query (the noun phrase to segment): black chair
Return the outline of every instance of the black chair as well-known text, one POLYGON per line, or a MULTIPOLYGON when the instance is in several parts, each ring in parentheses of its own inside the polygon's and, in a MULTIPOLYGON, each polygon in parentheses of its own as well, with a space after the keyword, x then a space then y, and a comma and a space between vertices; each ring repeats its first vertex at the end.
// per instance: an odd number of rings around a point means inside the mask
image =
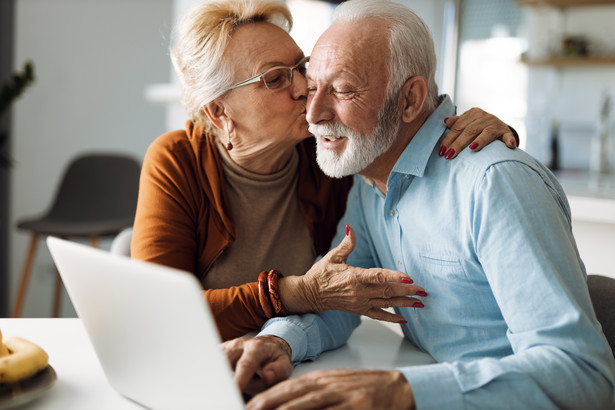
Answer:
MULTIPOLYGON (((18 229, 31 231, 31 238, 20 279, 19 287, 12 311, 12 317, 20 317, 39 240, 44 234, 64 238, 87 238, 92 246, 98 247, 99 237, 116 235, 125 228, 133 225, 137 201, 140 169, 140 163, 132 157, 118 154, 96 154, 83 154, 70 162, 64 174, 50 210, 41 217, 25 219, 18 222, 18 229)), ((59 317, 62 283, 57 273, 53 304, 53 317, 59 317)))
POLYGON ((587 276, 587 283, 592 303, 598 319, 602 326, 603 331, 610 346, 611 350, 615 352, 615 279, 599 275, 592 274, 587 276))

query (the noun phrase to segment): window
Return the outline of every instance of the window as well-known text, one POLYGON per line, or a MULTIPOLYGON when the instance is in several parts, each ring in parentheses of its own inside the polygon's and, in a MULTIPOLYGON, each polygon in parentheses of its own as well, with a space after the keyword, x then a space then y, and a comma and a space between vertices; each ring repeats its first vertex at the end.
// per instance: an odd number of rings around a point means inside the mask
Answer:
POLYGON ((521 61, 521 55, 527 48, 527 42, 521 35, 523 18, 514 0, 464 0, 461 6, 456 91, 455 99, 460 113, 476 106, 496 115, 519 132, 522 149, 526 143, 526 134, 525 119, 527 108, 527 68, 521 61))

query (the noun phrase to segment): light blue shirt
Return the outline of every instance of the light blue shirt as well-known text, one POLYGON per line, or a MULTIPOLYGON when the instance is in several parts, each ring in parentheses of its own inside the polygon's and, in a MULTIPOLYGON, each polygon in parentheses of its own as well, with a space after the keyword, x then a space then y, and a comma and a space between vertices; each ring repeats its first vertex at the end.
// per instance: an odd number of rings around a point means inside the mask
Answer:
MULTIPOLYGON (((413 390, 417 409, 506 408, 540 408, 615 409, 615 365, 613 356, 594 313, 585 281, 586 275, 572 235, 570 209, 562 188, 549 170, 521 150, 511 150, 498 141, 487 146, 479 154, 464 149, 456 159, 447 162, 438 156, 439 142, 447 132, 443 119, 454 114, 454 106, 447 96, 423 125, 397 161, 388 179, 386 196, 357 175, 350 193, 346 214, 340 223, 334 246, 341 241, 347 223, 357 232, 357 246, 348 259, 348 265, 395 269, 406 273, 428 293, 422 309, 404 308, 395 310, 409 322, 401 327, 406 337, 437 360, 437 364, 400 368, 413 390)), ((341 346, 361 320, 353 314, 332 312, 271 319, 260 334, 273 334, 284 338, 292 348, 292 359, 295 363, 317 357, 321 352, 341 346)))

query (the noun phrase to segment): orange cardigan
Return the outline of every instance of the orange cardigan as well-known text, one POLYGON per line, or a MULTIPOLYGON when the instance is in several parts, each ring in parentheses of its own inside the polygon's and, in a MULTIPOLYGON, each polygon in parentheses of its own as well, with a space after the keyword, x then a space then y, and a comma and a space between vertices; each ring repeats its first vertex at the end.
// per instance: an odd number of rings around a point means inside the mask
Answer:
MULTIPOLYGON (((156 139, 148 149, 142 167, 138 204, 135 219, 131 250, 132 257, 192 272, 201 281, 219 254, 223 252, 234 239, 235 231, 230 212, 219 155, 212 135, 205 134, 202 127, 188 121, 186 129, 169 132, 156 139)), ((345 210, 347 195, 352 183, 352 178, 332 179, 324 175, 317 165, 315 159, 315 142, 312 137, 296 145, 300 156, 297 194, 301 210, 312 235, 316 254, 325 254, 328 250, 338 222, 345 210)), ((205 289, 204 294, 211 307, 223 340, 227 340, 260 328, 267 319, 258 300, 258 287, 256 281, 227 289, 205 289)), ((254 273, 255 280, 259 272, 254 273)))

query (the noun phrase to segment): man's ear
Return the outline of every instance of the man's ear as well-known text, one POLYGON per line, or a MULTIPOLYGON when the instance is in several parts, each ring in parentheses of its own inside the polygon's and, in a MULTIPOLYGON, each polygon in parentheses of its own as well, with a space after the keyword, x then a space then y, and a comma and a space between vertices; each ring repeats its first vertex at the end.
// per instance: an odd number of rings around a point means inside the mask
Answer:
POLYGON ((401 97, 403 102, 402 115, 402 119, 405 123, 409 123, 413 121, 422 113, 424 105, 428 92, 427 80, 422 76, 413 76, 406 81, 402 87, 402 93, 401 97))
POLYGON ((225 107, 219 100, 215 100, 210 102, 203 106, 203 109, 210 121, 215 127, 226 132, 229 134, 232 132, 234 125, 232 121, 228 116, 226 112, 225 107))

